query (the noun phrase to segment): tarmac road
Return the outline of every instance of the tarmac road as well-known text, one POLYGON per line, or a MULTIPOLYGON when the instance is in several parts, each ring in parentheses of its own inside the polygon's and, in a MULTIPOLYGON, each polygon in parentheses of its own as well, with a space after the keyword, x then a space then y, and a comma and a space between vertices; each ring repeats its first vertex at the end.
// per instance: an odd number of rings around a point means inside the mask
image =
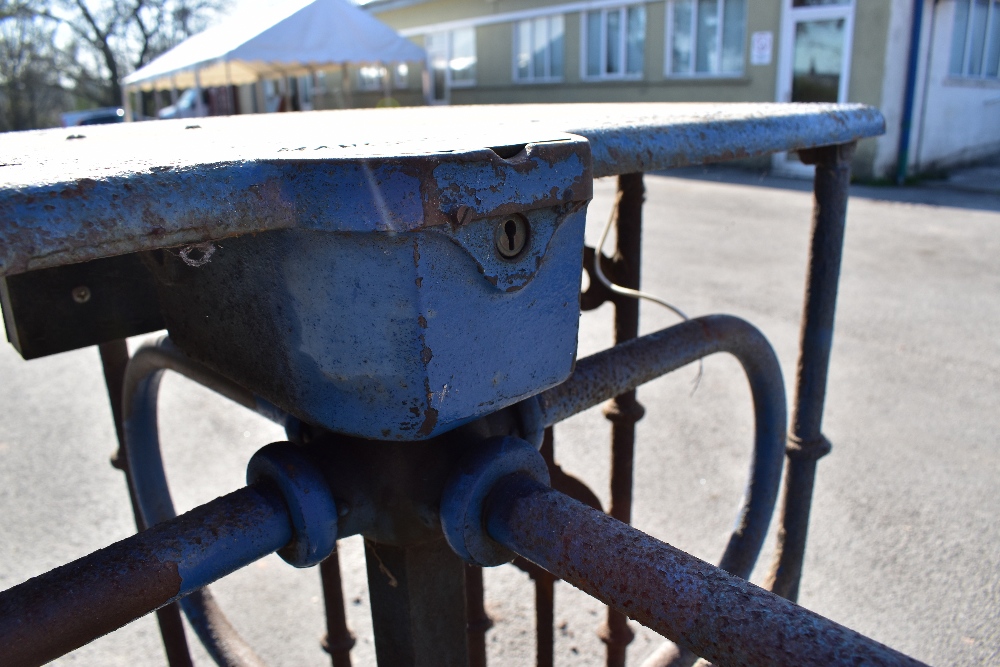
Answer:
MULTIPOLYGON (((855 187, 851 205, 824 429, 835 449, 820 463, 800 603, 933 665, 999 665, 1000 661, 1000 222, 1000 196, 923 188, 887 189, 855 187)), ((4 344, 0 358, 0 581, 1 590, 127 536, 134 530, 121 473, 107 465, 115 439, 96 348, 25 363, 4 344)), ((811 204, 805 183, 722 172, 680 172, 681 177, 647 176, 643 286, 694 315, 725 312, 745 318, 764 331, 780 357, 789 391, 793 380, 811 204)), ((721 554, 743 486, 751 440, 751 404, 740 369, 729 358, 711 357, 696 393, 691 393, 695 367, 688 367, 639 390, 648 414, 638 426, 635 526, 707 560, 721 554)), ((167 376, 160 409, 165 458, 179 511, 242 486, 246 460, 260 446, 283 437, 277 427, 176 376, 167 376)), ((323 628, 318 572, 293 569, 272 555, 212 587, 222 607, 263 658, 273 665, 329 665, 317 642, 323 628)), ((533 597, 528 577, 510 566, 487 571, 487 605, 497 624, 488 637, 491 665, 518 666, 533 664, 533 597)), ((585 480, 607 502, 608 425, 597 409, 558 426, 555 454, 565 470, 585 480)), ((557 665, 603 665, 603 646, 593 632, 603 618, 599 605, 564 583, 556 586, 557 665)), ((78 665, 163 665, 156 623, 148 616, 58 661, 78 665)), ((355 665, 374 665, 362 550, 356 537, 341 541, 348 614, 357 639, 355 665)), ((610 305, 581 317, 581 357, 611 344, 610 305)), ((611 207, 614 181, 600 181, 589 213, 588 236, 592 244, 611 207)), ((629 660, 636 666, 661 643, 659 637, 637 625, 629 660)), ((672 315, 654 305, 642 305, 642 330, 647 333, 676 322, 672 315)), ((759 582, 768 565, 773 532, 754 578, 759 582)), ((189 631, 197 665, 211 664, 189 631)))

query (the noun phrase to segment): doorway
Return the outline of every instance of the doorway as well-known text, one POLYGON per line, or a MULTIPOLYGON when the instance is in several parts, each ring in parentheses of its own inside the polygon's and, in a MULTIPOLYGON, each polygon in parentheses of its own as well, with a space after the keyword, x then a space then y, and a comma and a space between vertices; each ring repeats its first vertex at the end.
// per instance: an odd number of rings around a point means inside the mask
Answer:
POLYGON ((429 78, 427 94, 427 102, 432 105, 445 105, 450 103, 450 87, 449 64, 450 58, 448 32, 426 34, 425 41, 425 51, 427 55, 427 70, 429 78))
MULTIPOLYGON (((855 6, 854 0, 785 0, 782 23, 777 89, 777 102, 816 102, 845 103, 848 98, 855 6)), ((812 168, 802 164, 794 153, 783 153, 774 156, 773 167, 778 172, 801 176, 811 175, 812 168)))

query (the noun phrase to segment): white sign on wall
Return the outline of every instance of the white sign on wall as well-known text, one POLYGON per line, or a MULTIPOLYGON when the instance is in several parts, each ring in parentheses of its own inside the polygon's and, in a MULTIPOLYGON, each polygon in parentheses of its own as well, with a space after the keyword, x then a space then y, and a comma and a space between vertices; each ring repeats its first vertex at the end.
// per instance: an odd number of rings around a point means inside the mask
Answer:
POLYGON ((772 61, 773 41, 773 33, 769 31, 762 31, 760 32, 754 32, 751 37, 751 55, 750 59, 751 65, 770 65, 772 61))

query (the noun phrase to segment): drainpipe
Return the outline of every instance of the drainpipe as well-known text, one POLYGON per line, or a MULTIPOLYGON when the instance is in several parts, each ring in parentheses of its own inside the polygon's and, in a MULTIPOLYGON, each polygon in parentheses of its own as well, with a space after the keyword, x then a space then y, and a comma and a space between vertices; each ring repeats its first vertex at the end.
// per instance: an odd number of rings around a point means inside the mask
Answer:
POLYGON ((920 40, 924 0, 914 0, 911 24, 911 31, 904 100, 901 122, 901 126, 897 157, 896 184, 902 186, 905 182, 908 166, 909 150, 917 74, 919 63, 920 40))

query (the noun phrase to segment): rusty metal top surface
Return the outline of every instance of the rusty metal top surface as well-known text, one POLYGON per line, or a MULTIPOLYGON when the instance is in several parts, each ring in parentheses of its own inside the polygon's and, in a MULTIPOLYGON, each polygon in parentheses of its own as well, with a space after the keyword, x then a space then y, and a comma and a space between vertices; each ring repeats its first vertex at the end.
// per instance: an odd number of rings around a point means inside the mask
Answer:
POLYGON ((578 187, 573 199, 585 193, 578 185, 580 170, 555 168, 571 152, 580 160, 588 159, 579 139, 586 138, 592 158, 587 170, 595 177, 705 163, 851 141, 883 133, 884 121, 877 110, 859 105, 729 104, 664 104, 660 103, 449 107, 334 111, 192 119, 0 134, 0 276, 125 253, 200 242, 273 229, 299 227, 323 230, 409 230, 440 223, 456 213, 461 190, 476 202, 493 197, 524 200, 524 205, 544 205, 547 178, 562 188, 578 187), (520 173, 509 192, 488 180, 520 173), (530 145, 527 159, 510 157, 511 146, 530 145))

